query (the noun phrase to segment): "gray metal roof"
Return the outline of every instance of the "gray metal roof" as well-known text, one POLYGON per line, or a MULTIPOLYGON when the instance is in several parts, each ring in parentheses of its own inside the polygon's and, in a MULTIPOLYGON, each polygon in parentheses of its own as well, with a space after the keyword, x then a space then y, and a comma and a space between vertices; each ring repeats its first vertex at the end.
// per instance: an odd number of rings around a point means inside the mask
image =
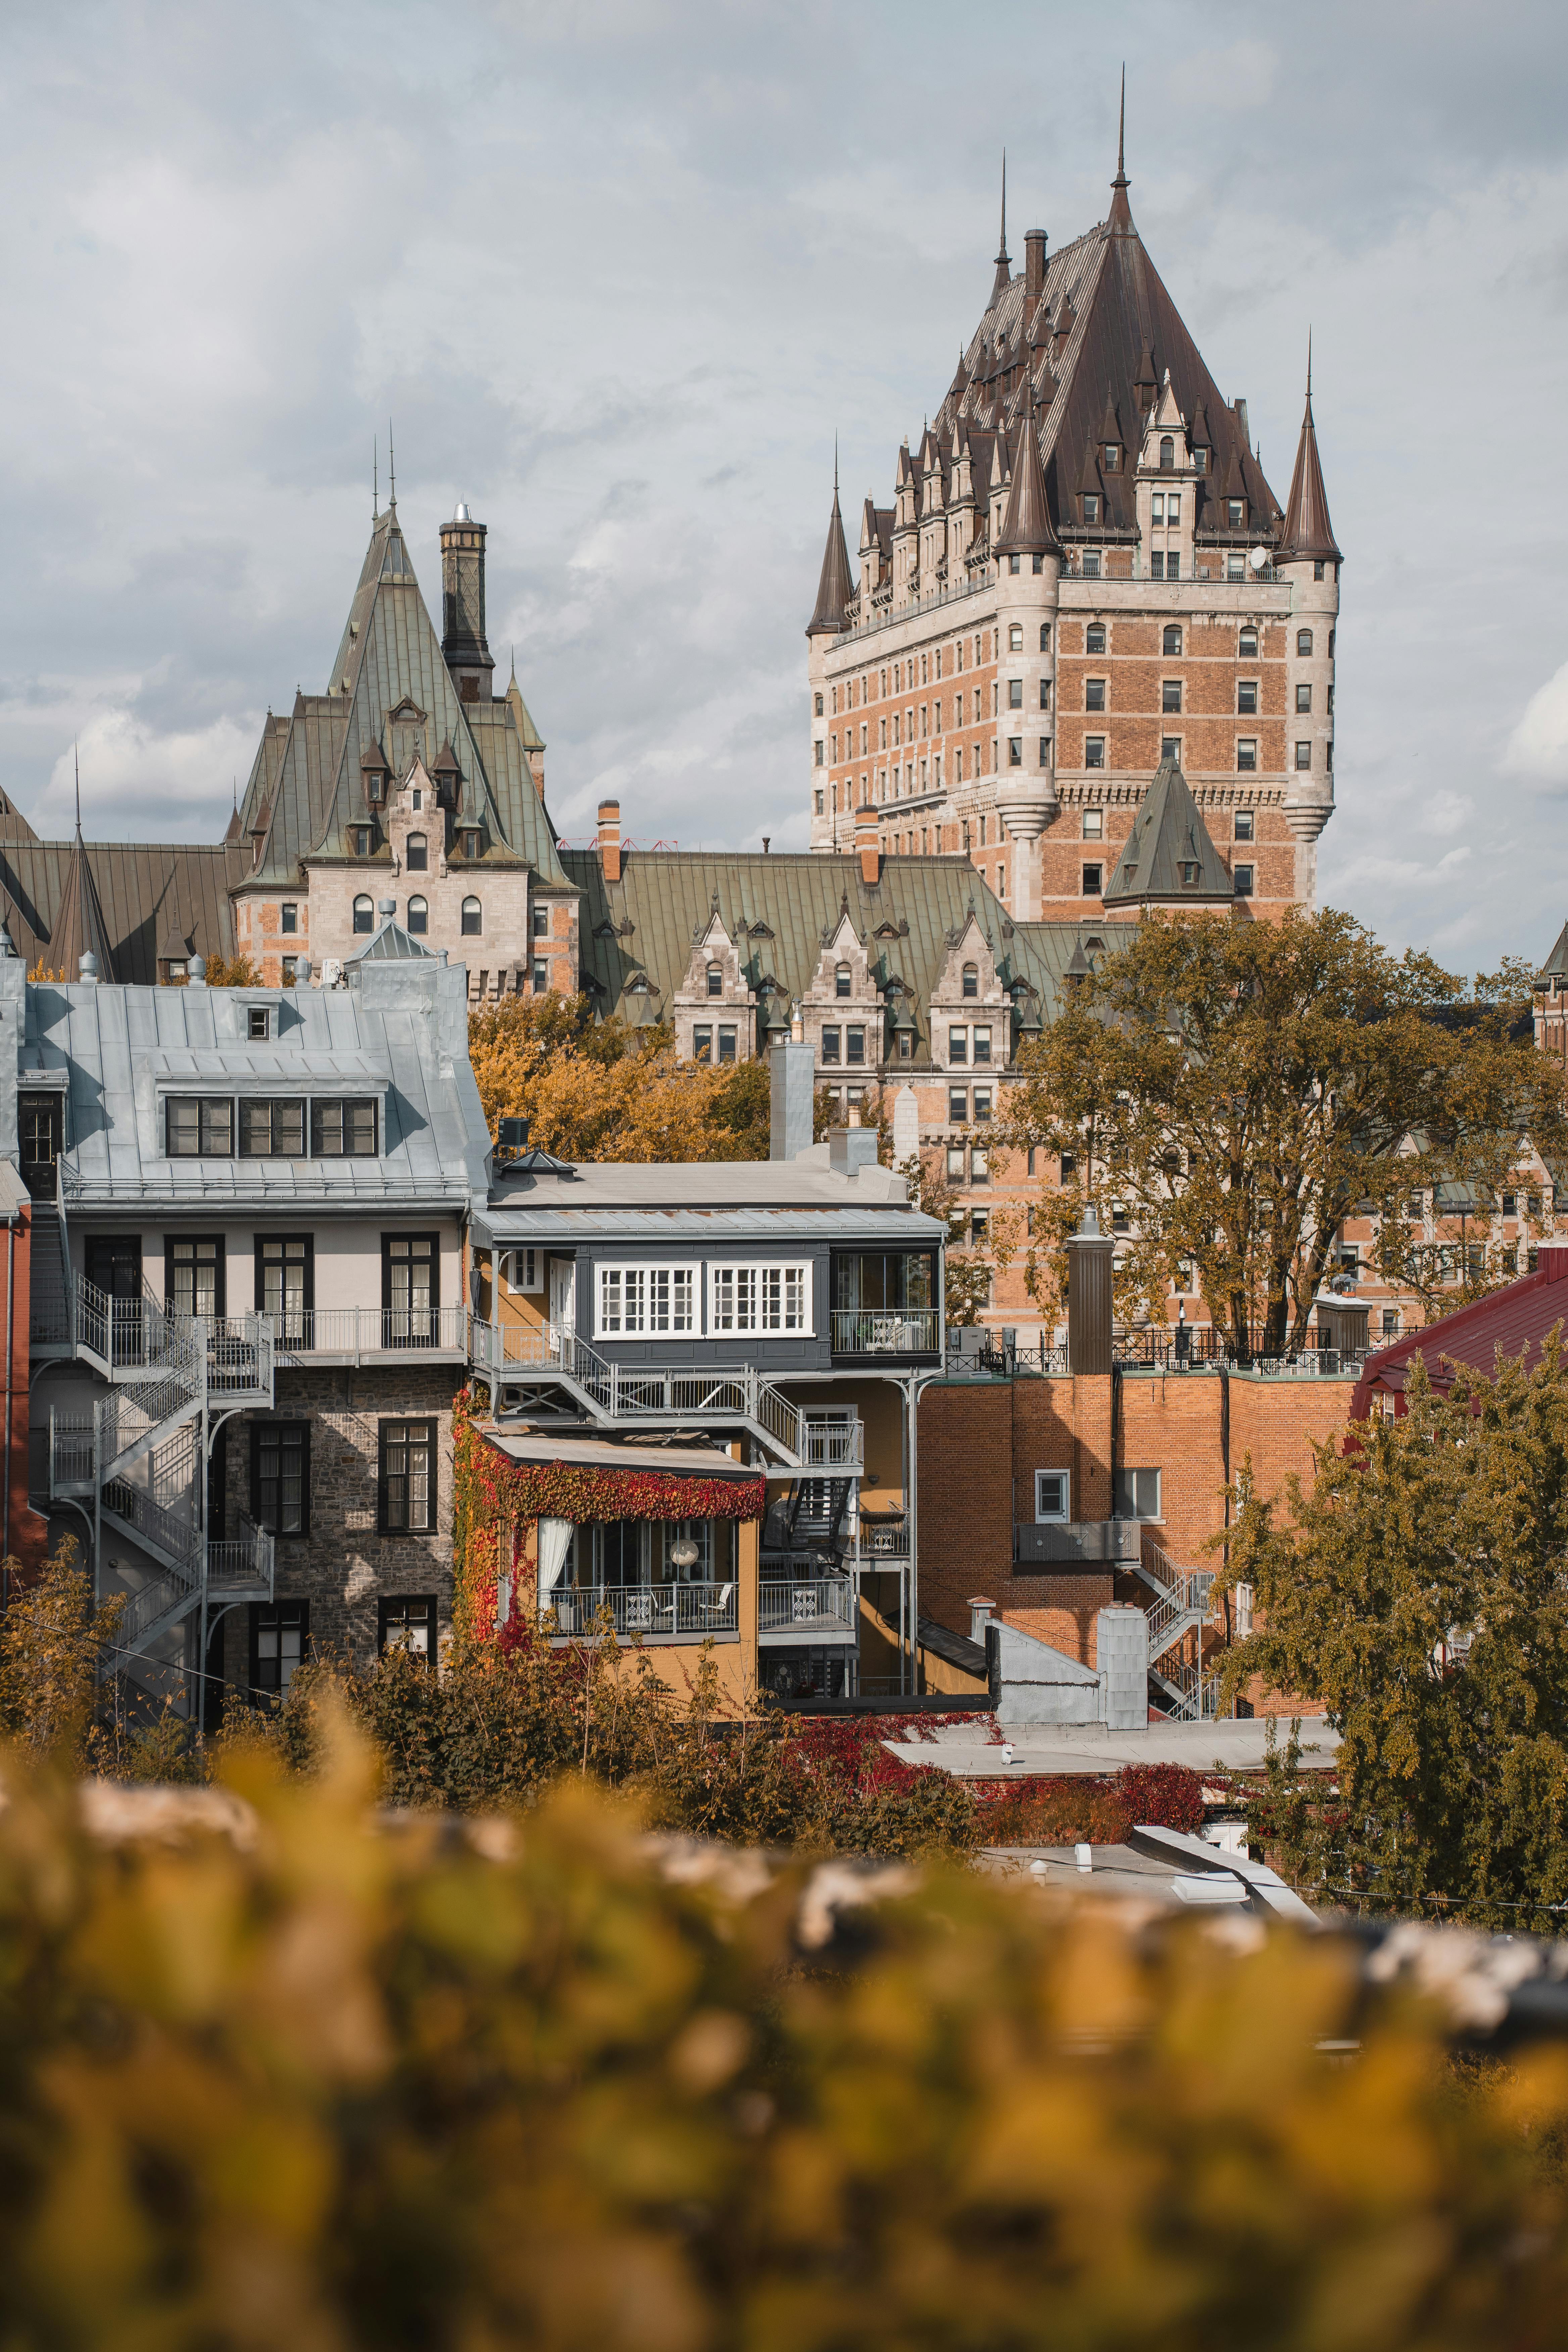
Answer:
POLYGON ((226 1203, 288 1202, 347 1209, 386 1202, 465 1205, 488 1181, 488 1137, 466 1050, 466 971, 431 961, 377 964, 347 989, 243 990, 29 983, 20 1077, 65 1076, 67 1101, 63 1174, 68 1201, 220 1207, 226 1203), (242 1096, 375 1091, 384 1106, 378 1157, 289 1160, 166 1157, 161 1101, 184 1081, 203 1090, 242 1096), (259 1003, 272 1011, 275 1036, 252 1043, 246 1034, 247 1009, 259 1003))
POLYGON ((942 1223, 907 1205, 902 1180, 876 1166, 851 1177, 830 1170, 824 1147, 814 1147, 812 1160, 708 1163, 583 1163, 574 1177, 499 1177, 487 1207, 474 1212, 475 1230, 504 1245, 537 1239, 727 1240, 741 1239, 774 1242, 868 1241, 900 1247, 936 1246, 948 1237, 942 1223))
POLYGON ((1178 902, 1234 904, 1234 882, 1207 832, 1202 816, 1175 760, 1163 761, 1141 805, 1103 897, 1105 905, 1178 902))

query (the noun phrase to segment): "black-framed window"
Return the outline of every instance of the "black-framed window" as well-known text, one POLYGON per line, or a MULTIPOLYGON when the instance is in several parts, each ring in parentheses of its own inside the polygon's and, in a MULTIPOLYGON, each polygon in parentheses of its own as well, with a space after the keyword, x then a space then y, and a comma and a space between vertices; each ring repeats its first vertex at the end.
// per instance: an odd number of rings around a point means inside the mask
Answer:
POLYGON ((393 1648, 405 1648, 433 1666, 437 1654, 437 1604, 434 1594, 384 1596, 378 1600, 378 1650, 384 1654, 393 1648))
POLYGON ((310 1532, 310 1423, 301 1421, 251 1422, 251 1515, 257 1525, 282 1537, 299 1537, 310 1532))
POLYGON ((281 1599, 267 1603, 251 1604, 249 1611, 249 1685, 254 1695, 281 1697, 287 1693, 294 1673, 308 1654, 310 1606, 307 1599, 281 1599))
POLYGON ((166 1102, 166 1156, 232 1156, 234 1149, 234 1103, 229 1097, 170 1097, 166 1102))
POLYGON ((165 1303, 174 1313, 219 1318, 226 1314, 225 1244, 222 1236, 165 1236, 165 1303))
POLYGON ((380 1530, 384 1535, 436 1532, 437 1498, 437 1423, 433 1420, 383 1422, 379 1426, 378 1516, 380 1530))
POLYGON ((379 1105, 374 1097, 316 1099, 311 1103, 311 1157, 377 1156, 379 1146, 379 1105))
POLYGON ((405 863, 407 870, 422 872, 428 870, 427 836, 423 834, 411 834, 406 837, 405 849, 405 863))
POLYGON ((296 1346, 310 1346, 313 1297, 313 1235, 261 1235, 255 1239, 255 1310, 271 1318, 276 1336, 296 1346))
POLYGON ((247 1034, 248 1042, 267 1041, 270 1035, 270 1011, 268 1007, 253 1005, 247 1009, 247 1034))
MULTIPOLYGON (((352 912, 353 931, 356 934, 370 935, 374 927, 374 908, 371 898, 364 893, 354 898, 352 912)), ((363 854, 369 855, 368 841, 366 847, 363 854)))
POLYGON ((57 1187, 56 1168, 63 1144, 63 1098, 53 1093, 23 1093, 18 1099, 19 1141, 22 1176, 35 1197, 54 1198, 57 1187))
POLYGON ((439 1304, 439 1237, 433 1234, 382 1235, 383 1310, 389 1346, 430 1345, 434 1338, 439 1304))
POLYGON ((239 1156, 293 1158, 304 1157, 306 1146, 306 1104, 302 1096, 290 1098, 242 1098, 239 1104, 239 1156))

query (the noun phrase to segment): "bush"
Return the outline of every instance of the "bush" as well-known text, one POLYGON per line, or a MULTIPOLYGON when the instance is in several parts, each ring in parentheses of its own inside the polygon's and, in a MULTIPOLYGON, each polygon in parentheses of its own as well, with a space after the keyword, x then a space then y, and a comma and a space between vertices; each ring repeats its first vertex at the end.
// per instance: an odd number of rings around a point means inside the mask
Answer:
POLYGON ((1142 1823, 1194 1832, 1204 1821, 1203 1776, 1179 1765, 1127 1766, 1110 1778, 1068 1777, 985 1784, 980 1793, 979 1835, 989 1845, 1066 1845, 1079 1843, 1121 1843, 1133 1826, 1142 1823))
POLYGON ((1347 1947, 1193 1921, 1124 1932, 1113 1908, 929 1871, 914 1894, 862 1914, 856 1964, 798 1945, 804 1870, 788 1868, 749 1900, 655 1874, 626 1813, 582 1789, 552 1793, 495 1859, 433 1821, 373 1830, 371 1758, 332 1725, 318 1693, 314 1776, 304 1781, 252 1741, 229 1767, 259 1818, 252 1838, 195 1830, 109 1851, 83 1838, 69 1790, 9 1764, 0 1829, 0 2077, 7 2116, 0 2239, 8 2341, 70 2352, 119 2345, 345 2352, 523 2345, 541 2352, 864 2352, 1274 2346, 1285 2352, 1409 2352, 1555 2342, 1568 2282, 1567 2068, 1557 2052, 1455 2071, 1432 2018, 1388 1991, 1366 1996, 1347 1947), (1352 2038, 1355 2060, 1319 2053, 1352 2038))

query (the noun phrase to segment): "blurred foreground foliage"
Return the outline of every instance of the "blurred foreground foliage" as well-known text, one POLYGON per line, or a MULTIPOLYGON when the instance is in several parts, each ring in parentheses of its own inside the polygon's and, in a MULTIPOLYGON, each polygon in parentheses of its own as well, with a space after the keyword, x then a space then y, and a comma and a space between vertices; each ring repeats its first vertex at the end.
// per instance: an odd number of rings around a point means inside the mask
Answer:
POLYGON ((417 1815, 375 1823, 376 1759, 338 1701, 318 1695, 315 1770, 291 1773, 274 1746, 231 1738, 224 1772, 248 1811, 220 1790, 145 1792, 158 1821, 81 1827, 78 1790, 14 1749, 0 1820, 0 2225, 7 2343, 52 2347, 539 2347, 539 2352, 910 2352, 910 2347, 1526 2347, 1558 2341, 1568 2280, 1568 2053, 1456 2066, 1434 2020, 1403 1993, 1366 1993, 1351 1948, 1233 1920, 1130 1927, 1114 1907, 933 1868, 857 1911, 854 1949, 815 1944, 806 1868, 727 1856, 716 1872, 655 1866, 629 1810, 568 1780, 517 1825, 417 1815))

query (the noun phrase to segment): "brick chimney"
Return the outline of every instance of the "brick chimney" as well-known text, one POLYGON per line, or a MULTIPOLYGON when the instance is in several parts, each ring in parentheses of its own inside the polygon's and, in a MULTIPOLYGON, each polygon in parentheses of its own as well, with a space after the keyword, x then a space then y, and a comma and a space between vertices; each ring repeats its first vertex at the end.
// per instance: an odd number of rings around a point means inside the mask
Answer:
POLYGON ((443 585, 443 654, 464 702, 489 698, 494 664, 486 639, 485 526, 474 520, 466 504, 459 503, 452 520, 439 528, 443 585))
POLYGON ((1066 1243, 1068 1260, 1068 1370, 1073 1376, 1110 1373, 1113 1363, 1112 1329, 1112 1288, 1113 1241, 1100 1232, 1095 1209, 1087 1207, 1077 1230, 1066 1243))
POLYGON ((1026 297, 1031 309, 1043 290, 1046 274, 1047 236, 1046 231, 1035 229, 1026 233, 1026 297))
POLYGON ((605 880, 608 883, 619 882, 621 876, 620 812, 618 800, 607 799, 599 803, 597 821, 598 847, 605 880))
POLYGON ((862 881, 868 887, 878 886, 880 877, 880 856, 876 809, 867 803, 855 811, 855 849, 859 860, 862 881))

